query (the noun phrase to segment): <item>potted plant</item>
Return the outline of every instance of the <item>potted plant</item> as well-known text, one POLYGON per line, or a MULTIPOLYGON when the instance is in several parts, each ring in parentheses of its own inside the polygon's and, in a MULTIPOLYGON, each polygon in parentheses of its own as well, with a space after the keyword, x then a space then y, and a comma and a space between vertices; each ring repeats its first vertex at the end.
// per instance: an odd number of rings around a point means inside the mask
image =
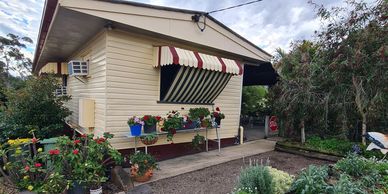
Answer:
POLYGON ((144 126, 144 121, 138 117, 137 116, 133 116, 128 119, 127 124, 129 125, 131 134, 133 136, 139 136, 141 135, 141 131, 143 124, 144 126))
POLYGON ((108 133, 104 133, 103 137, 96 137, 92 134, 88 135, 84 134, 79 137, 72 139, 66 136, 60 137, 57 142, 57 146, 61 151, 58 160, 54 161, 55 166, 61 167, 63 176, 65 174, 66 179, 72 181, 72 187, 69 191, 69 193, 80 193, 85 192, 83 188, 87 187, 91 193, 102 193, 101 184, 107 180, 104 172, 108 169, 108 165, 115 164, 120 164, 122 160, 121 154, 109 144, 109 139, 113 138, 113 135, 108 133))
POLYGON ((205 137, 201 135, 198 134, 200 133, 197 133, 192 140, 192 145, 195 149, 200 150, 201 150, 201 149, 200 145, 204 144, 205 140, 205 137))
POLYGON ((153 170, 157 168, 157 165, 156 160, 152 155, 141 152, 136 152, 136 153, 130 156, 131 165, 130 172, 131 177, 133 177, 135 181, 140 182, 145 182, 150 180, 153 175, 153 170))
POLYGON ((213 113, 211 114, 218 126, 222 125, 221 124, 221 120, 225 118, 225 115, 221 112, 219 107, 216 107, 215 111, 211 112, 213 113))
POLYGON ((197 120, 193 121, 188 115, 184 115, 183 118, 183 128, 181 129, 193 129, 198 127, 198 123, 199 123, 197 120))
POLYGON ((213 125, 212 118, 209 116, 206 117, 201 120, 201 124, 200 122, 202 128, 211 128, 213 125))
POLYGON ((151 133, 156 132, 156 126, 157 122, 159 122, 161 118, 160 116, 144 115, 142 119, 144 122, 144 133, 151 133))
POLYGON ((198 108, 190 108, 189 111, 189 116, 191 120, 196 121, 194 120, 199 120, 201 121, 206 117, 210 115, 210 112, 208 108, 200 107, 198 108))
POLYGON ((182 128, 183 124, 182 126, 183 119, 178 111, 170 111, 167 115, 163 122, 163 126, 162 131, 164 131, 168 132, 167 135, 167 141, 172 141, 173 137, 176 133, 176 130, 182 128))
POLYGON ((158 140, 158 135, 157 137, 156 133, 153 133, 143 136, 140 137, 141 142, 146 145, 151 145, 155 144, 158 140))

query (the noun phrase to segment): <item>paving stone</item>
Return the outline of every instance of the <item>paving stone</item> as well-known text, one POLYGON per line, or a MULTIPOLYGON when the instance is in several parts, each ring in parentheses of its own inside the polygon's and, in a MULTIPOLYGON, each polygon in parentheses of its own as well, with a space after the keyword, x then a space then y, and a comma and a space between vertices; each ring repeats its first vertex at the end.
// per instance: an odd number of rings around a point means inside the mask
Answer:
POLYGON ((127 191, 133 188, 134 187, 133 182, 130 177, 129 173, 127 173, 121 166, 117 166, 113 168, 111 174, 112 179, 112 183, 120 189, 124 191, 127 191))

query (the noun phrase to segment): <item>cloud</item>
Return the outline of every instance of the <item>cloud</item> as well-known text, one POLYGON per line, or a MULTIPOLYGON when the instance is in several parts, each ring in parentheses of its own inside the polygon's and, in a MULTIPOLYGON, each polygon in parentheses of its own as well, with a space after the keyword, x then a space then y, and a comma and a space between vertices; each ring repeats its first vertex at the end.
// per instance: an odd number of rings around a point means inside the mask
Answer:
POLYGON ((34 44, 28 45, 27 49, 23 50, 26 56, 32 59, 33 57, 33 52, 35 48, 35 41, 37 40, 42 12, 44 4, 44 0, 14 0, 10 1, 0 1, 0 20, 2 21, 0 24, 0 35, 4 36, 9 33, 21 36, 27 36, 31 38, 34 42, 34 44))
MULTIPOLYGON (((280 48, 288 50, 291 42, 303 39, 313 39, 314 31, 319 29, 320 22, 316 17, 314 6, 308 4, 307 0, 264 0, 260 2, 237 8, 211 14, 212 16, 255 44, 272 54, 273 54, 276 48, 280 48)), ((0 35, 4 35, 9 32, 24 36, 29 36, 36 42, 39 29, 44 0, 13 0, 11 1, 0 1, 0 19, 3 23, 0 23, 0 35)), ((133 1, 164 6, 202 11, 211 11, 251 1, 249 0, 188 0, 184 1, 180 0, 135 0, 133 1)), ((344 4, 344 1, 332 0, 314 0, 317 4, 321 4, 330 7, 344 4)), ((26 52, 28 56, 32 56, 32 51, 36 45, 31 45, 26 52)))

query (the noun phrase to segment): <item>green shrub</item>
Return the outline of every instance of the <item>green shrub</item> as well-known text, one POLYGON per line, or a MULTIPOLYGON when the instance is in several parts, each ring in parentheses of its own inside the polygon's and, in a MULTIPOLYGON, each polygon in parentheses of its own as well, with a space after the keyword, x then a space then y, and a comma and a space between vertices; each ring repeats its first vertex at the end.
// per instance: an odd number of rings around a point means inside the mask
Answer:
POLYGON ((35 129, 35 134, 37 138, 47 138, 60 135, 64 126, 64 119, 72 113, 63 104, 71 98, 68 96, 55 96, 54 92, 60 85, 56 77, 50 76, 35 77, 31 76, 26 82, 26 86, 17 90, 11 90, 7 92, 7 99, 8 99, 2 120, 0 124, 1 134, 3 138, 18 138, 31 137, 30 130, 35 129))
POLYGON ((261 165, 256 164, 248 167, 242 170, 239 177, 239 181, 236 193, 247 192, 245 193, 260 194, 271 194, 273 193, 273 189, 272 184, 273 179, 270 173, 269 167, 261 165))
POLYGON ((340 160, 335 164, 335 167, 345 173, 352 176, 355 176, 359 177, 365 175, 370 174, 375 163, 370 160, 366 159, 355 154, 349 154, 347 157, 340 160))
POLYGON ((352 146, 354 143, 344 140, 333 138, 331 138, 323 139, 317 136, 313 136, 306 139, 306 146, 310 148, 319 150, 320 151, 327 152, 344 155, 351 151, 352 146))
POLYGON ((272 177, 272 181, 273 193, 276 194, 283 194, 287 192, 290 188, 293 180, 293 177, 287 173, 283 171, 271 167, 267 167, 269 168, 269 171, 272 177))
POLYGON ((345 174, 341 174, 339 179, 336 183, 336 184, 332 186, 328 186, 326 190, 327 190, 327 193, 334 194, 361 194, 366 193, 358 184, 353 181, 351 177, 345 174))
POLYGON ((328 186, 328 185, 325 181, 328 176, 328 167, 326 166, 319 167, 312 165, 311 164, 308 168, 302 171, 294 182, 291 187, 291 191, 294 191, 295 193, 312 194, 325 193, 325 191, 328 186))

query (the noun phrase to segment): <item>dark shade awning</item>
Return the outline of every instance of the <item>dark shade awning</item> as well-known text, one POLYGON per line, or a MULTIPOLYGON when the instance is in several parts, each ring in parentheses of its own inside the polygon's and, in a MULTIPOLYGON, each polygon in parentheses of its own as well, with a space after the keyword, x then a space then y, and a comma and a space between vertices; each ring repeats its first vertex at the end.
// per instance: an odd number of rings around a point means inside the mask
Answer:
POLYGON ((260 64, 256 65, 252 65, 246 64, 244 65, 243 86, 262 85, 274 85, 278 80, 279 75, 278 74, 275 70, 270 62, 260 64))

